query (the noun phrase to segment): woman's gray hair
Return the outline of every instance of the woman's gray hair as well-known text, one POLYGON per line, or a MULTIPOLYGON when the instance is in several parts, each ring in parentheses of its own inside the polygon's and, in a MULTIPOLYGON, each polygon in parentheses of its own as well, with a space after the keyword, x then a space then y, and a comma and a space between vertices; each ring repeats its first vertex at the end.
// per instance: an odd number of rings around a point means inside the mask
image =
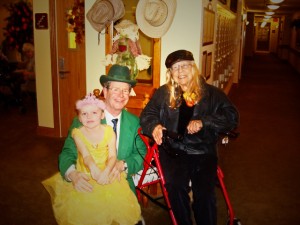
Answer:
POLYGON ((28 52, 29 51, 34 52, 34 48, 33 44, 29 43, 24 43, 22 47, 22 51, 24 52, 28 52))

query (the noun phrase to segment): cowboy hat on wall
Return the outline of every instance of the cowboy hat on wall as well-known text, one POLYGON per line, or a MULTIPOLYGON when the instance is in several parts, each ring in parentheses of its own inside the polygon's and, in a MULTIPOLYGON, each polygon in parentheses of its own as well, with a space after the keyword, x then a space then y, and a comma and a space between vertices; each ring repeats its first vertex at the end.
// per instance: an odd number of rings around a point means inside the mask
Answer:
POLYGON ((139 27, 142 32, 146 35, 152 38, 159 38, 163 36, 167 32, 171 25, 175 14, 176 8, 176 4, 177 6, 176 0, 139 0, 136 10, 136 20, 139 27))
POLYGON ((100 32, 108 26, 109 26, 111 22, 114 22, 121 18, 125 15, 125 8, 122 0, 97 0, 92 6, 89 10, 86 15, 87 19, 93 28, 100 33, 100 32))

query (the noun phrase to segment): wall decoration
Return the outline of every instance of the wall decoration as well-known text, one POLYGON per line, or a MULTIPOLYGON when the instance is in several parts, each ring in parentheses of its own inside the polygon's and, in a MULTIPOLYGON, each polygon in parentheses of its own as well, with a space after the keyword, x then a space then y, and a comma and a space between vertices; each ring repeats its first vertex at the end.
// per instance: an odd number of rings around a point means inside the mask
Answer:
POLYGON ((203 77, 206 77, 206 65, 207 51, 204 51, 202 55, 202 62, 201 67, 202 65, 202 69, 201 73, 203 77))
POLYGON ((85 28, 85 16, 84 1, 82 0, 74 0, 74 5, 67 11, 66 15, 67 27, 67 31, 70 33, 75 33, 75 42, 78 44, 82 44, 80 43, 84 42, 85 28))
POLYGON ((35 13, 35 28, 38 29, 48 29, 48 14, 46 13, 35 13))
POLYGON ((214 36, 214 32, 215 16, 215 12, 207 8, 204 8, 203 19, 203 46, 206 45, 213 44, 214 36))
POLYGON ((146 70, 150 67, 151 61, 151 57, 147 56, 148 55, 143 54, 141 46, 139 40, 139 28, 136 24, 129 20, 123 19, 118 24, 114 25, 116 32, 113 38, 113 44, 112 49, 110 53, 106 55, 105 65, 107 66, 111 64, 118 64, 126 66, 130 69, 131 73, 131 79, 137 79, 139 71, 146 70))
POLYGON ((205 77, 207 81, 210 77, 211 75, 212 56, 212 52, 211 52, 207 54, 206 63, 205 77))

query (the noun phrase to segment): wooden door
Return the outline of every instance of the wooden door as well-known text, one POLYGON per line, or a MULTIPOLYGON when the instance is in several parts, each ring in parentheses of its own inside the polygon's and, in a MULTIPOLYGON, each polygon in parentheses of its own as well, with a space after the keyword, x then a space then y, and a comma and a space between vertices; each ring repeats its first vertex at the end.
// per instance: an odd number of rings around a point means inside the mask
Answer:
POLYGON ((58 109, 60 129, 60 136, 63 137, 67 136, 68 129, 71 124, 72 120, 76 114, 75 107, 75 102, 86 94, 86 73, 85 50, 85 43, 77 44, 76 49, 72 49, 68 47, 69 42, 68 38, 66 15, 67 10, 71 9, 74 3, 74 0, 56 0, 56 23, 57 31, 56 35, 57 51, 56 63, 57 65, 57 77, 58 105, 58 109))

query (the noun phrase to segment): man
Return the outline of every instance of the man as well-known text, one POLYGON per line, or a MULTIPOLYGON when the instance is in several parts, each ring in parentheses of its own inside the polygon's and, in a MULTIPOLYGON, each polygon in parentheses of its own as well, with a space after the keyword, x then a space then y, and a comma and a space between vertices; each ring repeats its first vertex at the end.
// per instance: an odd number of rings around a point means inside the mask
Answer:
MULTIPOLYGON (((121 172, 126 170, 128 175, 127 177, 131 190, 136 194, 135 186, 132 177, 133 174, 135 174, 143 168, 143 159, 146 154, 146 148, 143 142, 138 135, 137 131, 140 126, 138 117, 125 110, 124 108, 128 101, 131 88, 136 85, 136 80, 130 80, 130 72, 127 66, 113 65, 110 69, 108 75, 102 75, 100 78, 100 82, 103 87, 103 92, 106 104, 105 115, 105 119, 102 120, 101 123, 110 125, 114 127, 112 120, 117 119, 116 129, 117 143, 117 162, 111 173, 111 176, 116 179, 119 177, 121 172)), ((78 172, 75 167, 77 159, 77 152, 73 138, 71 136, 72 129, 76 127, 82 126, 77 117, 75 117, 69 131, 69 133, 65 141, 62 151, 59 156, 59 169, 61 174, 67 181, 71 181, 76 190, 84 192, 91 192, 93 189, 86 174, 78 172)))

